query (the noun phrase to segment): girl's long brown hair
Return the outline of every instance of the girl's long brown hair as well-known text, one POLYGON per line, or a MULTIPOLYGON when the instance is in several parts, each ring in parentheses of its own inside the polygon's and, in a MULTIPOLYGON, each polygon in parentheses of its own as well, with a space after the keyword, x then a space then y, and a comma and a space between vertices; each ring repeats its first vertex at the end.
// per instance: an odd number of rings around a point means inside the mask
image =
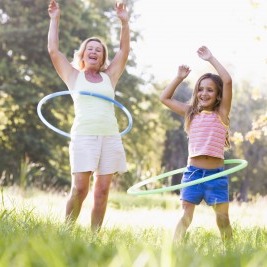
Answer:
MULTIPOLYGON (((210 73, 206 73, 200 77, 196 83, 192 96, 189 102, 190 107, 189 108, 185 116, 185 119, 184 128, 187 134, 188 134, 191 122, 193 119, 194 115, 202 111, 202 107, 200 106, 199 105, 197 95, 200 85, 201 81, 205 79, 210 79, 215 83, 217 91, 217 96, 216 98, 217 100, 213 108, 213 111, 217 112, 221 102, 223 91, 223 82, 220 76, 215 74, 210 73)), ((229 134, 229 130, 228 129, 225 144, 226 148, 230 148, 229 134)))

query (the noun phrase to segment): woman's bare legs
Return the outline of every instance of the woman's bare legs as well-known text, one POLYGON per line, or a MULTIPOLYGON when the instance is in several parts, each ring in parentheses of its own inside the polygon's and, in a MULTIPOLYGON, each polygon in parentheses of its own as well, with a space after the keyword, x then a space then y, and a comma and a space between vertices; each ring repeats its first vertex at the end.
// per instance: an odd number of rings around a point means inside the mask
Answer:
POLYGON ((66 221, 72 222, 76 221, 79 215, 82 205, 82 204, 88 193, 89 187, 90 179, 92 172, 83 172, 81 173, 74 173, 72 176, 72 185, 68 201, 67 200, 66 211, 66 221))
POLYGON ((105 214, 109 193, 110 185, 112 180, 113 174, 110 174, 106 175, 96 175, 94 183, 93 192, 94 201, 93 206, 91 213, 91 228, 93 231, 97 231, 101 228, 105 214))

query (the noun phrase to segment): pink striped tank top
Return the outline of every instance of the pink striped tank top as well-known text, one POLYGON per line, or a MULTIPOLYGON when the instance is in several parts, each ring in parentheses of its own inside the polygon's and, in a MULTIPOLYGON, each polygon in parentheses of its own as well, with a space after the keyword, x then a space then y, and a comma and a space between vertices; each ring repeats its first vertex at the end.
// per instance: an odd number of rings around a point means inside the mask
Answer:
POLYGON ((220 117, 217 113, 209 111, 203 111, 200 113, 195 115, 191 122, 188 136, 189 140, 189 144, 188 148, 189 152, 189 158, 202 155, 206 155, 219 158, 224 159, 224 148, 228 131, 228 126, 223 123, 220 117))

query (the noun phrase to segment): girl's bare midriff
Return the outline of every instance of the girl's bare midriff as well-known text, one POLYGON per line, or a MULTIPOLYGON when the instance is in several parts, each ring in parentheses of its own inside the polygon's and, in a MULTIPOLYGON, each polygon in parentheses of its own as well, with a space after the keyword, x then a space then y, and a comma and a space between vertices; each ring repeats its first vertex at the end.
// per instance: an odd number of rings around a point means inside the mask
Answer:
POLYGON ((201 168, 208 169, 213 169, 221 167, 225 166, 224 165, 224 160, 220 158, 212 157, 210 156, 203 155, 194 157, 188 159, 188 165, 189 165, 201 168))

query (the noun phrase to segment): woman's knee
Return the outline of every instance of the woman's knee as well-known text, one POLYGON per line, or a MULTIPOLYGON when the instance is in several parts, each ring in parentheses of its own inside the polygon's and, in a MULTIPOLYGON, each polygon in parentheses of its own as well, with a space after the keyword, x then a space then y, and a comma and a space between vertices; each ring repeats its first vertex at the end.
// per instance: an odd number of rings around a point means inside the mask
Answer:
POLYGON ((95 202, 97 202, 101 203, 106 201, 108 197, 109 193, 109 188, 95 188, 94 191, 94 196, 95 202))
POLYGON ((80 198, 78 199, 84 200, 86 197, 88 193, 88 189, 83 187, 80 187, 76 185, 74 185, 71 190, 71 197, 76 198, 80 198))
POLYGON ((71 191, 71 196, 76 198, 83 199, 87 196, 89 189, 89 187, 90 173, 84 173, 80 174, 78 173, 73 176, 73 181, 71 191))
POLYGON ((97 180, 95 181, 94 188, 94 198, 97 200, 104 200, 108 198, 110 187, 111 179, 112 175, 107 175, 109 176, 104 177, 106 176, 99 177, 101 176, 97 176, 97 180))

